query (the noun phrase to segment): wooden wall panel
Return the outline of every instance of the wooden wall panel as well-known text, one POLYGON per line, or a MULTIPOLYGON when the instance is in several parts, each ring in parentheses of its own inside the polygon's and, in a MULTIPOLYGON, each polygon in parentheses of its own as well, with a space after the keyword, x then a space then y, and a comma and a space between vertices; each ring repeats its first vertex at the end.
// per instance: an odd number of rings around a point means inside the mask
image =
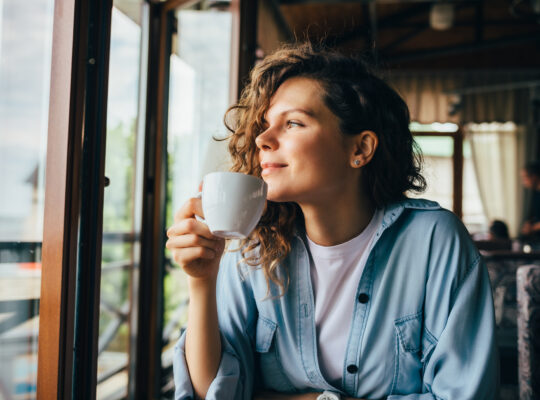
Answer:
POLYGON ((106 105, 108 82, 108 66, 112 0, 96 2, 89 0, 55 0, 48 131, 40 312, 37 397, 41 399, 93 399, 95 395, 99 301, 99 283, 101 259, 101 228, 103 201, 106 105))
POLYGON ((76 89, 83 85, 77 50, 80 44, 80 36, 74 43, 74 38, 76 30, 75 17, 78 12, 75 0, 56 0, 55 4, 54 17, 49 113, 43 243, 38 360, 38 374, 37 395, 38 399, 54 399, 69 398, 69 389, 71 385, 71 352, 66 352, 66 348, 72 348, 73 338, 72 326, 73 322, 73 301, 66 301, 74 298, 74 283, 76 263, 76 244, 78 191, 74 189, 73 180, 78 174, 77 164, 80 159, 81 135, 75 135, 74 132, 82 132, 82 94, 76 89))

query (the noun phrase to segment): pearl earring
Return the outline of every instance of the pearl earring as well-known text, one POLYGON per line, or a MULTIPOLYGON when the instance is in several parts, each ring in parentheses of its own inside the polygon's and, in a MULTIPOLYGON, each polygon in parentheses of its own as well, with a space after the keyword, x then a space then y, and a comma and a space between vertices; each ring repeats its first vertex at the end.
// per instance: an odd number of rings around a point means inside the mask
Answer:
POLYGON ((360 160, 355 160, 354 163, 357 167, 358 166, 360 165, 360 160))

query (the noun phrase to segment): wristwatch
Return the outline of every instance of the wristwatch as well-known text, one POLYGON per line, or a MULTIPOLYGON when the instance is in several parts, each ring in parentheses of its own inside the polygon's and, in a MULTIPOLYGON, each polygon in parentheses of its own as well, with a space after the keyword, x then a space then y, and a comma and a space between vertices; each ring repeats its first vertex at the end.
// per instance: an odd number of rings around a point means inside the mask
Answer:
POLYGON ((317 397, 317 400, 340 400, 341 398, 340 394, 336 392, 328 391, 325 390, 324 392, 317 397))

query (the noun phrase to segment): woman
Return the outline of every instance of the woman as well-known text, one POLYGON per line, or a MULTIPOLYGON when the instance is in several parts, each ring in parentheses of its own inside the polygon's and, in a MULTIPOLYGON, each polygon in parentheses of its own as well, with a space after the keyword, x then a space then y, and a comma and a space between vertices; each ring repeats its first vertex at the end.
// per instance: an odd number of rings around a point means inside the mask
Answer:
POLYGON ((520 172, 521 180, 523 187, 532 191, 531 200, 529 206, 529 210, 526 216, 526 219, 521 228, 521 236, 526 239, 537 241, 540 236, 540 161, 531 161, 524 166, 520 172))
POLYGON ((175 348, 174 367, 177 399, 198 397, 212 399, 402 399, 492 399, 497 395, 497 370, 493 309, 487 272, 463 225, 453 214, 431 201, 407 199, 406 191, 421 191, 425 185, 413 148, 408 109, 402 99, 360 61, 307 45, 285 48, 264 59, 252 72, 251 80, 238 105, 230 109, 235 124, 229 144, 235 170, 262 177, 268 184, 268 206, 252 236, 241 244, 241 250, 223 252, 224 241, 212 236, 205 225, 193 218, 202 215, 200 200, 191 198, 177 214, 175 224, 169 229, 167 246, 188 275, 190 295, 188 328, 175 348))

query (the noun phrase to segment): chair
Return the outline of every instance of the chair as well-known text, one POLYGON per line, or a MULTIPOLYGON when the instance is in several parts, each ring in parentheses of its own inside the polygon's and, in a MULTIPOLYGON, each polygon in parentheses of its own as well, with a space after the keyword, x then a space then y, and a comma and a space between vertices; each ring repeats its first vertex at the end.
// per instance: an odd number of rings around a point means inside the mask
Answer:
POLYGON ((474 242, 478 249, 479 250, 493 251, 500 250, 512 250, 512 241, 509 239, 492 239, 490 240, 475 240, 474 242))
POLYGON ((517 273, 518 329, 518 357, 519 391, 521 400, 525 400, 540 399, 540 265, 526 265, 518 268, 517 273))

